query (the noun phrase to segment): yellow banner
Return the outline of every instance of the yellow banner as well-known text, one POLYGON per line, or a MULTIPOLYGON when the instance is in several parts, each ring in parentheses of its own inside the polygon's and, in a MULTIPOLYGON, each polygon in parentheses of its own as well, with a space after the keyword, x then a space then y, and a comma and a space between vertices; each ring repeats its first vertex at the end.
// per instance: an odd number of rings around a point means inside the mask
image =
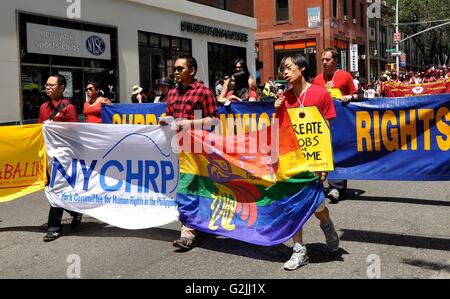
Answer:
POLYGON ((329 91, 330 95, 333 99, 337 99, 342 100, 343 95, 342 95, 341 91, 337 88, 330 88, 329 90, 328 88, 328 93, 329 91))
POLYGON ((333 171, 334 168, 330 128, 316 106, 308 106, 310 107, 298 108, 291 108, 287 109, 291 122, 292 126, 304 155, 307 160, 308 170, 313 172, 316 171, 333 171))
POLYGON ((0 147, 0 202, 5 202, 13 200, 34 192, 44 189, 46 181, 46 154, 42 129, 42 124, 35 125, 13 126, 4 126, 0 127, 0 134, 1 138, 0 147))

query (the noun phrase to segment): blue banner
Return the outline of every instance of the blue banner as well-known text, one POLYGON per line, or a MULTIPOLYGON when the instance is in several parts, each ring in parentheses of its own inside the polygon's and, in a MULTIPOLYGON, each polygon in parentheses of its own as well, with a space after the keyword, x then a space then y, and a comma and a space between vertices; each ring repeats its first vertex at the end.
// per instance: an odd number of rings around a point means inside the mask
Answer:
MULTIPOLYGON (((450 181, 450 156, 448 152, 450 148, 450 94, 443 94, 417 97, 399 98, 380 98, 345 104, 334 100, 337 116, 332 122, 332 134, 335 171, 329 174, 329 178, 357 180, 450 181)), ((240 133, 263 127, 270 123, 274 110, 272 102, 234 103, 227 107, 219 106, 221 124, 216 130, 220 134, 240 133)), ((165 104, 123 104, 106 106, 101 113, 104 123, 127 124, 156 124, 158 119, 165 111, 165 104)))

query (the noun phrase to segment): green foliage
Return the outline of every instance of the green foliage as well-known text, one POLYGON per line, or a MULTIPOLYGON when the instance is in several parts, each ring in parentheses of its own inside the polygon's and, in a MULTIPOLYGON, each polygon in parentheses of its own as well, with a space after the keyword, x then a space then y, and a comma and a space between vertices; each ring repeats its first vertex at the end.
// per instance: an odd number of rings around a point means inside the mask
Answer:
MULTIPOLYGON (((450 15, 448 11, 450 7, 450 0, 399 0, 399 23, 405 23, 444 20, 450 19, 450 15)), ((425 64, 440 64, 444 63, 448 65, 450 61, 450 24, 423 33, 414 37, 413 38, 421 53, 424 60, 425 64)), ((435 26, 445 22, 434 22, 436 23, 419 24, 401 25, 399 31, 405 34, 411 35, 435 26)), ((395 8, 396 0, 387 0, 388 6, 395 8)), ((395 15, 389 19, 394 23, 395 21, 395 15)))

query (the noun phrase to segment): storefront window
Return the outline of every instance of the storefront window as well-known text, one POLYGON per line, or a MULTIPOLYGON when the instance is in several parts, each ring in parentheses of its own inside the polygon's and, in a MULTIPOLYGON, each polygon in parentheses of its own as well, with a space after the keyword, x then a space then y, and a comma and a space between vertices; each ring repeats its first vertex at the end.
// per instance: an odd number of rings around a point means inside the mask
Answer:
POLYGON ((241 58, 246 60, 246 48, 213 43, 208 43, 208 54, 209 76, 209 86, 213 89, 217 80, 226 76, 231 76, 233 73, 233 63, 237 58, 241 58))
POLYGON ((117 30, 116 28, 78 22, 70 20, 52 18, 24 13, 19 13, 19 30, 21 61, 21 83, 23 116, 23 120, 34 119, 38 118, 38 108, 43 101, 40 94, 48 78, 52 74, 60 74, 66 77, 67 83, 66 90, 64 96, 72 101, 77 108, 79 114, 82 114, 85 97, 84 89, 88 81, 95 81, 101 85, 106 97, 110 98, 114 102, 119 102, 117 96, 119 91, 118 78, 117 45, 117 30), (108 34, 110 38, 110 59, 92 59, 77 57, 71 57, 59 55, 52 55, 40 53, 29 53, 27 47, 27 23, 55 27, 62 32, 66 30, 75 30, 108 34))
POLYGON ((182 54, 191 54, 191 40, 189 39, 174 37, 139 31, 139 44, 140 84, 149 94, 149 100, 153 96, 152 92, 157 90, 157 81, 166 76, 172 76, 172 67, 177 57, 182 54), (146 39, 147 43, 143 43, 146 39))

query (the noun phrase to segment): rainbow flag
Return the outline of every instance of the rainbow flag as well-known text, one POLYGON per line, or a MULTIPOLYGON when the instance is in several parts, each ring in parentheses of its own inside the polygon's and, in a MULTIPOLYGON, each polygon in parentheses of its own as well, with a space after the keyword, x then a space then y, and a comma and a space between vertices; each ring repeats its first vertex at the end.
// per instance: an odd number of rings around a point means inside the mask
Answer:
POLYGON ((180 215, 180 221, 196 230, 219 235, 255 244, 268 246, 282 243, 290 239, 304 224, 324 200, 323 187, 316 176, 307 170, 305 159, 292 130, 288 125, 277 130, 271 126, 259 131, 233 136, 218 136, 205 131, 188 131, 184 133, 180 158, 180 182, 176 201, 180 215))

